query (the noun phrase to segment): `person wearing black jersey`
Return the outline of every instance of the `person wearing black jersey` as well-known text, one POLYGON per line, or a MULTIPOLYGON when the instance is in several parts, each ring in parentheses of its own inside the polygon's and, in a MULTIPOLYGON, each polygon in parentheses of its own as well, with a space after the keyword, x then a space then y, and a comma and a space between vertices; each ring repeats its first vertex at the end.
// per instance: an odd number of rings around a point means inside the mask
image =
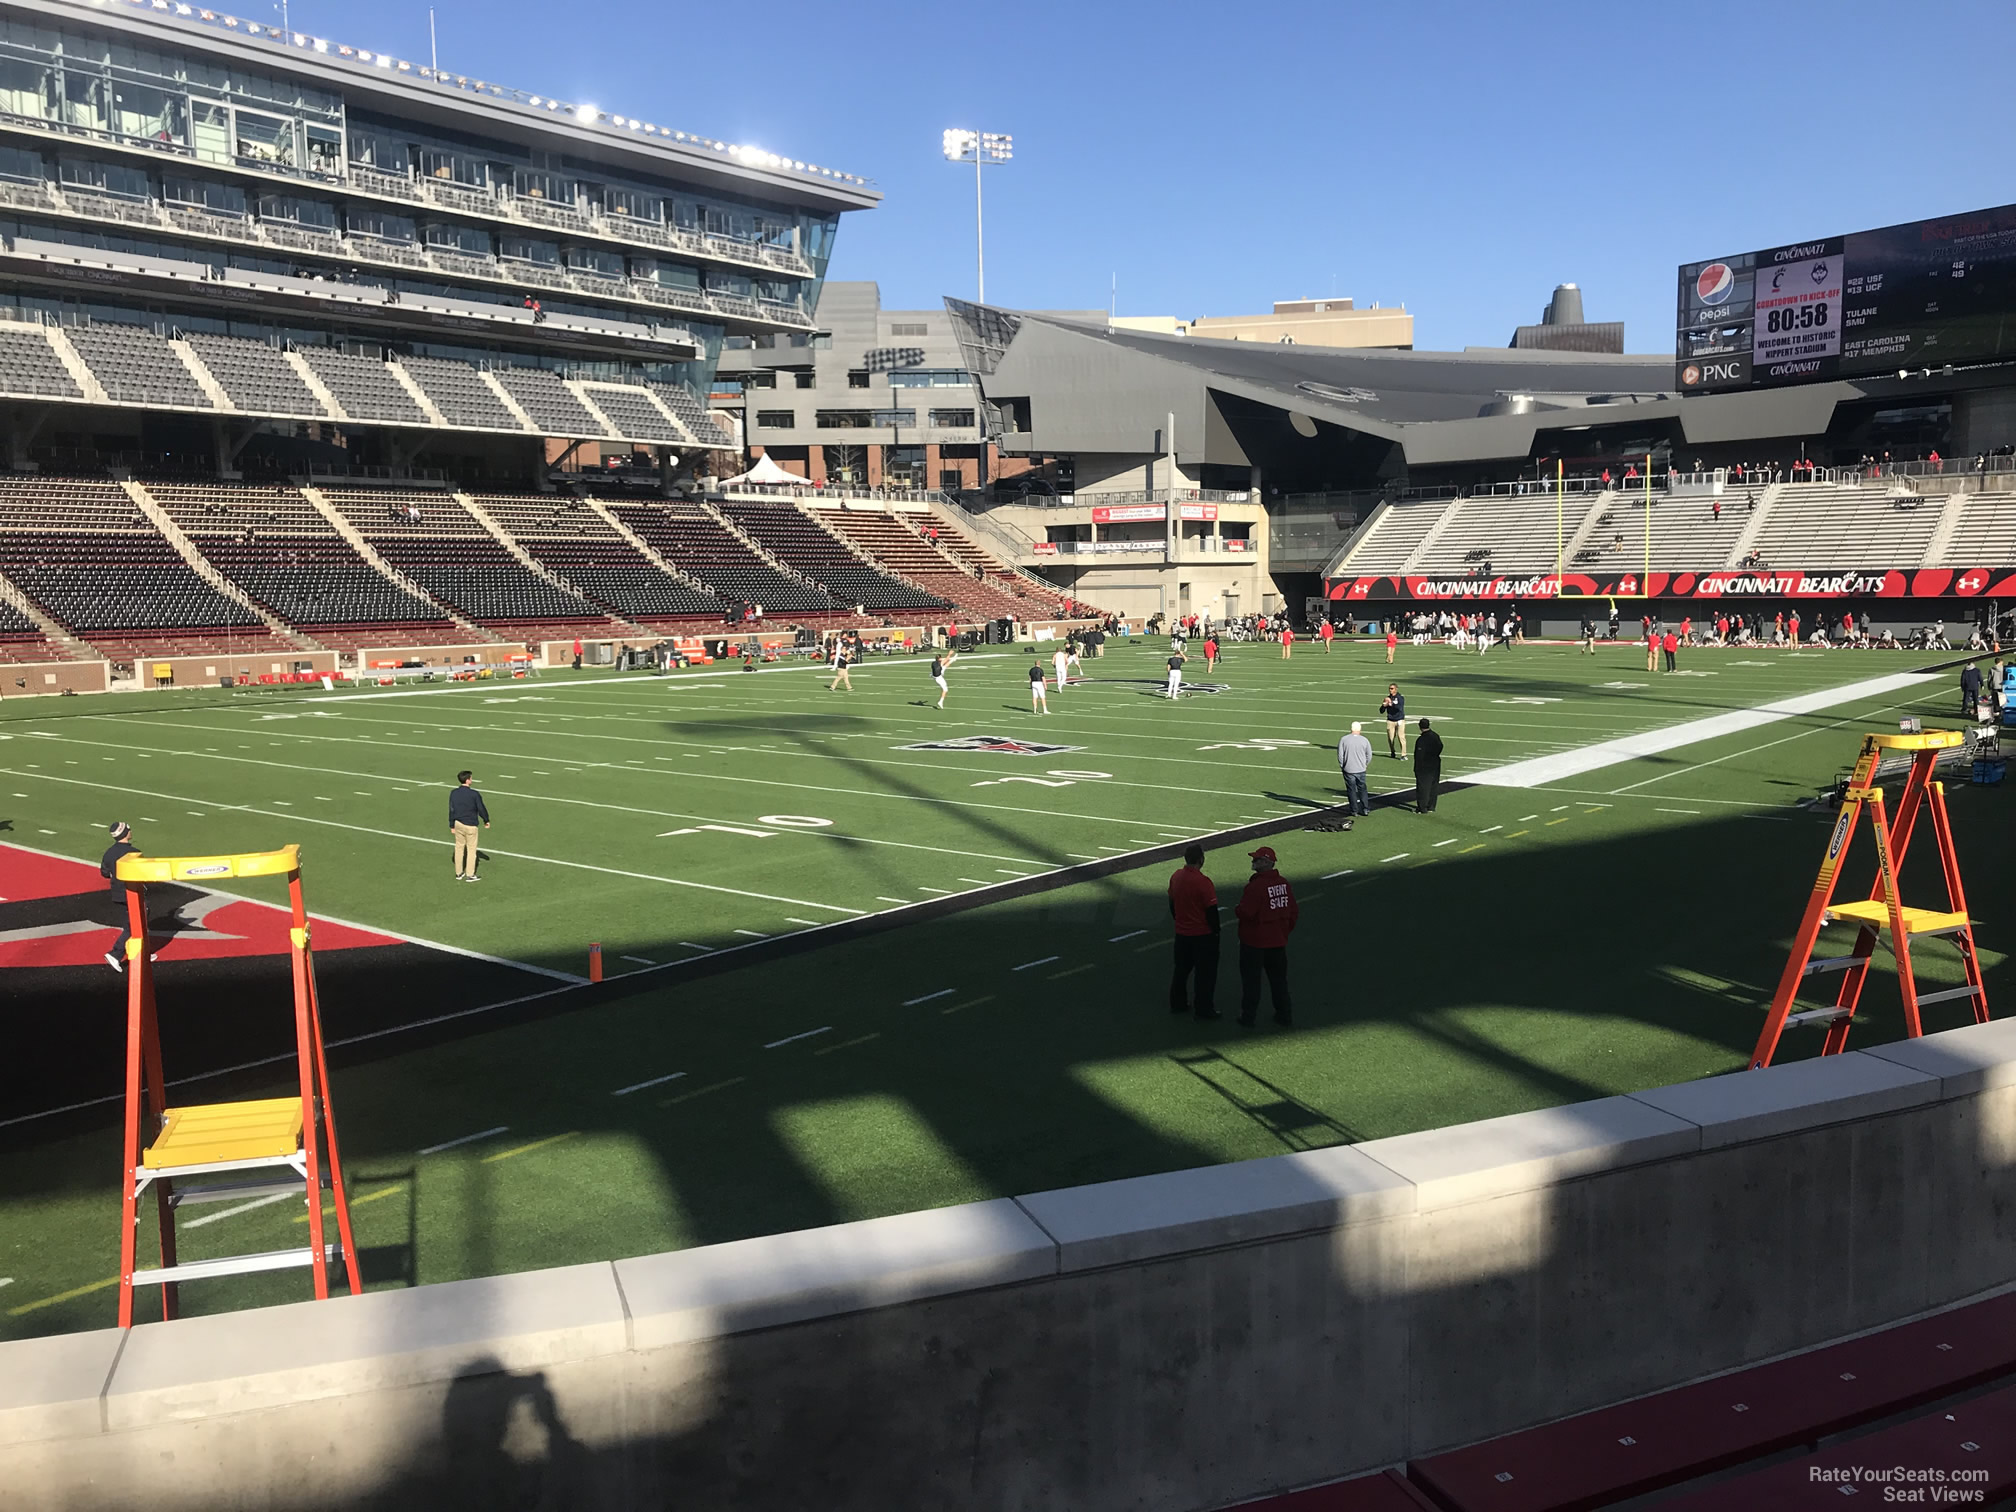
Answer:
POLYGON ((943 710, 949 687, 945 674, 950 665, 956 658, 956 653, 949 650, 942 657, 934 656, 930 666, 930 676, 940 691, 936 707, 943 710))
POLYGON ((1029 672, 1030 686, 1032 701, 1032 713, 1047 715, 1047 703, 1045 673, 1040 662, 1032 662, 1029 672))
POLYGON ((1187 659, 1181 649, 1175 649, 1167 660, 1168 675, 1167 682, 1167 697, 1174 700, 1179 696, 1182 682, 1182 669, 1187 659))
POLYGON ((115 913, 120 933, 111 950, 103 958, 117 971, 123 972, 127 944, 132 939, 127 897, 128 885, 116 877, 116 870, 119 860, 128 855, 139 854, 139 848, 131 842, 131 826, 122 821, 111 824, 109 831, 113 844, 102 854, 100 876, 108 880, 110 891, 110 907, 115 913))

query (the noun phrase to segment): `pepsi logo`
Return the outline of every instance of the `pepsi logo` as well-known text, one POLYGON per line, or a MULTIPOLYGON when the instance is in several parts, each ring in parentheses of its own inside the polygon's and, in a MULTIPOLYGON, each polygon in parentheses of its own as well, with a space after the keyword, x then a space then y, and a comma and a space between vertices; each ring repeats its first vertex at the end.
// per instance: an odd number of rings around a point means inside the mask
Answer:
POLYGON ((1697 276, 1696 285, 1697 298, 1705 305, 1717 305, 1727 301, 1732 294, 1735 280, 1734 271, 1724 262, 1715 262, 1704 267, 1697 276))

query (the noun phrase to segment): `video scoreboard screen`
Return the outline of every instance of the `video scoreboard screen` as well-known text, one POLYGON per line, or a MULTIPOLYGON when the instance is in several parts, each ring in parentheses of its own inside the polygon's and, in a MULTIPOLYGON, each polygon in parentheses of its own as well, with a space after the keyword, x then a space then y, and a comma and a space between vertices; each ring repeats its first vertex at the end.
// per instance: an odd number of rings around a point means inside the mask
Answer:
POLYGON ((1682 265, 1679 271, 1675 378, 1683 394, 1764 387, 2016 357, 2016 205, 1682 265))

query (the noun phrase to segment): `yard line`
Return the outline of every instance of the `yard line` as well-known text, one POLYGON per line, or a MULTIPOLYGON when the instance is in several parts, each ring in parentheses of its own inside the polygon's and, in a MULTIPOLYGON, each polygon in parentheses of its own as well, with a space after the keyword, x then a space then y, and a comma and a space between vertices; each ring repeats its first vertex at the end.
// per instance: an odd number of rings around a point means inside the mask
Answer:
POLYGON ((1572 805, 1560 805, 1553 808, 1549 812, 1560 813, 1572 805))
POLYGON ((708 953, 712 953, 716 947, 685 941, 676 941, 681 947, 708 953))
POLYGON ((1109 943, 1116 943, 1135 938, 1148 932, 1145 928, 1128 933, 1109 937, 1109 943))
MULTIPOLYGON (((527 861, 757 900, 818 907, 825 911, 861 917, 865 911, 839 905, 831 905, 807 899, 787 898, 676 878, 533 854, 492 849, 486 845, 485 850, 494 856, 527 861)), ((453 841, 305 816, 281 815, 247 804, 219 804, 218 808, 227 812, 244 813, 262 817, 280 818, 392 839, 434 846, 452 846, 453 841)), ((50 778, 55 781, 81 786, 105 788, 110 785, 65 778, 50 778)), ((564 974, 515 962, 506 963, 569 980, 564 974)), ((172 797, 177 796, 124 788, 120 790, 153 797, 172 797)), ((396 932, 374 926, 359 926, 390 934, 396 932)), ((456 949, 422 941, 444 951, 456 949)), ((476 952, 456 951, 461 954, 475 956, 476 952)), ((22 775, 1 768, 8 775, 22 775)), ((504 958, 479 957, 499 961, 504 958)))
POLYGON ((744 928, 737 928, 733 932, 741 935, 750 936, 759 939, 767 939, 773 937, 768 934, 751 930, 744 928))
POLYGON ((1696 809, 1668 808, 1655 808, 1655 812, 1660 812, 1693 815, 1698 815, 1703 811, 1696 809))
POLYGON ((1481 834, 1486 834, 1502 830, 1503 824, 1499 825, 1494 825, 1478 831, 1481 834))
POLYGON ((618 1097, 625 1096, 637 1091, 664 1084, 684 1077, 687 1073, 682 1071, 664 1075, 630 1085, 623 1088, 614 1089, 610 1095, 618 1097))
POLYGON ((815 1050, 813 1054, 821 1056, 870 1042, 881 1037, 880 1031, 862 1035, 848 1041, 838 1043, 815 1050))
POLYGON ((1325 875, 1318 880, 1332 880, 1353 874, 1354 869, 1345 869, 1340 871, 1325 875))
POLYGON ((305 1186, 303 1194, 284 1192, 272 1194, 194 1219, 181 1221, 177 1225, 178 1231, 192 1230, 252 1210, 288 1200, 305 1200, 305 1186))
POLYGON ((1102 851, 1106 851, 1123 854, 1130 852, 1130 847, 1111 846, 1101 845, 1102 851))
POLYGON ((1452 838, 1440 842, 1436 842, 1433 848, 1438 848, 1457 843, 1457 838, 1452 838))
POLYGON ((977 886, 990 886, 995 884, 987 883, 982 879, 978 879, 963 877, 954 879, 959 881, 977 886))
POLYGON ((916 1006, 954 993, 956 989, 947 988, 932 992, 903 1002, 901 1006, 907 1007, 916 1006))
POLYGON ((1538 813, 1522 816, 1517 822, 1526 823, 1534 820, 1538 818, 1538 813))
POLYGON ((920 886, 918 891, 949 896, 953 890, 939 888, 927 886, 920 886))
POLYGON ((452 1139, 438 1144, 423 1148, 416 1153, 422 1155, 436 1153, 462 1145, 491 1138, 509 1132, 509 1126, 497 1126, 486 1130, 452 1139))
POLYGON ((960 1011, 966 1008, 983 1004, 993 1001, 995 995, 990 994, 971 998, 942 1010, 940 1010, 941 1014, 948 1014, 960 1011))
POLYGON ((1386 864, 1406 858, 1410 853, 1399 853, 1395 855, 1383 858, 1380 864, 1386 864))
POLYGON ((1011 870, 1006 868, 995 868, 994 870, 999 874, 1008 875, 1012 877, 1024 877, 1031 874, 1024 871, 1011 870))
POLYGON ((1011 970, 1018 972, 1054 962, 1062 958, 1060 956, 1052 955, 1015 966, 1011 970))
POLYGON ((623 955, 618 959, 646 966, 653 966, 657 964, 654 960, 630 955, 623 955))
POLYGON ((796 1034, 765 1044, 763 1048, 772 1049, 800 1040, 812 1037, 829 1032, 832 1026, 823 1026, 820 1028, 796 1034))
POLYGON ((911 900, 877 895, 877 901, 904 906, 908 906, 911 900))
POLYGON ((818 921, 811 921, 787 916, 787 922, 792 922, 810 928, 822 928, 826 925, 818 921))
POLYGON ((744 1082, 746 1077, 738 1076, 714 1083, 707 1086, 663 1101, 659 1105, 665 1107, 674 1106, 744 1082))

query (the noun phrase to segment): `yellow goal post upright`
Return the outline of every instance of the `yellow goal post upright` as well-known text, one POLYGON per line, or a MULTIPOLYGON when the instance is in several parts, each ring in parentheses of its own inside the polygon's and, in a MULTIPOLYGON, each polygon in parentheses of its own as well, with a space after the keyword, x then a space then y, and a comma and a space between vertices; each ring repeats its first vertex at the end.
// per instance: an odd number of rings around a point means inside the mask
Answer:
POLYGON ((1558 599, 1586 599, 1599 596, 1612 601, 1619 599, 1649 599, 1652 555, 1652 454, 1644 456, 1642 471, 1643 505, 1643 559, 1637 580, 1638 588, 1632 592, 1605 590, 1600 595, 1570 590, 1566 556, 1567 533, 1565 523, 1565 461, 1557 458, 1557 543, 1554 597, 1558 599))
POLYGON ((340 1258, 352 1295, 363 1290, 337 1141, 297 845, 275 851, 189 858, 123 857, 115 874, 126 885, 130 937, 126 943, 127 1011, 124 1141, 118 1323, 131 1328, 135 1287, 160 1286, 164 1319, 177 1316, 180 1282, 296 1267, 311 1269, 315 1297, 327 1298, 331 1265, 340 1258), (145 896, 149 884, 207 884, 225 879, 285 875, 288 884, 297 1090, 292 1096, 181 1106, 170 1104, 163 1066, 145 896), (192 1261, 177 1261, 176 1214, 185 1204, 297 1192, 306 1200, 307 1246, 192 1261), (155 1195, 160 1237, 158 1267, 137 1265, 139 1206, 150 1187, 155 1195), (326 1242, 322 1193, 332 1195, 339 1243, 326 1242))

